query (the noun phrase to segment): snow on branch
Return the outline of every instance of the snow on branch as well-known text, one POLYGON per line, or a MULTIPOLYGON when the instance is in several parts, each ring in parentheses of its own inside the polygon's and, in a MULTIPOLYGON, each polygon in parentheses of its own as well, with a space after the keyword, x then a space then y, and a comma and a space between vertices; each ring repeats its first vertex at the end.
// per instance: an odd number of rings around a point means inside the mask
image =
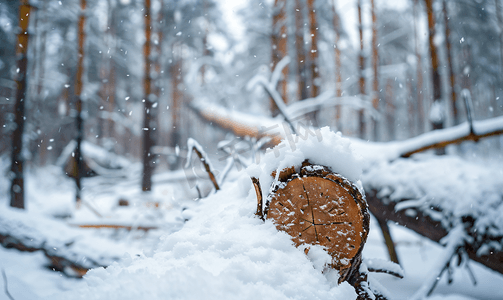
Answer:
POLYGON ((409 157, 416 153, 431 149, 447 147, 447 145, 460 143, 464 141, 477 141, 483 138, 503 134, 503 116, 481 121, 473 122, 473 130, 468 122, 466 122, 457 126, 445 129, 432 131, 408 140, 398 143, 398 149, 401 157, 409 157))
POLYGON ((383 273, 388 274, 394 276, 398 278, 402 278, 404 277, 404 273, 401 267, 397 264, 390 261, 383 260, 379 259, 367 259, 364 261, 366 265, 369 272, 379 273, 383 273))

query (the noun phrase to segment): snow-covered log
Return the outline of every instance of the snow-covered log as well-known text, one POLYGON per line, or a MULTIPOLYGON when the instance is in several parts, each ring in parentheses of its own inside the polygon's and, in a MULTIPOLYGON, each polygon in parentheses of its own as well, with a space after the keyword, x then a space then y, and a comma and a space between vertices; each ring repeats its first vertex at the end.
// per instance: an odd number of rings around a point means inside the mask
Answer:
POLYGON ((14 248, 18 250, 31 252, 42 251, 49 260, 48 264, 55 269, 61 271, 70 276, 81 277, 86 273, 88 269, 105 266, 109 266, 113 261, 117 261, 122 255, 117 244, 108 239, 101 237, 92 236, 92 233, 77 229, 71 228, 62 223, 33 213, 20 211, 16 209, 2 208, 0 211, 0 244, 7 248, 14 248))
POLYGON ((399 159, 390 163, 383 163, 366 172, 362 179, 367 195, 367 200, 371 212, 376 218, 395 222, 416 232, 434 241, 439 242, 461 223, 471 240, 463 245, 469 258, 484 265, 493 270, 503 274, 503 222, 501 218, 503 214, 503 178, 501 174, 501 168, 497 166, 483 166, 465 161, 458 157, 443 156, 420 159, 399 159))

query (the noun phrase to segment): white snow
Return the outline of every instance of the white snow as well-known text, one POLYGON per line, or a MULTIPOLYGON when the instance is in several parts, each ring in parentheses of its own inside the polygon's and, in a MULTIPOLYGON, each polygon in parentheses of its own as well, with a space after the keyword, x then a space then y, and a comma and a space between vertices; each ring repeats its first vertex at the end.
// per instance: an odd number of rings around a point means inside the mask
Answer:
POLYGON ((356 295, 353 288, 346 283, 339 285, 333 273, 322 274, 321 270, 314 268, 312 263, 301 250, 295 247, 287 234, 276 230, 274 224, 269 221, 263 222, 254 216, 256 201, 250 178, 244 173, 232 184, 228 184, 225 189, 205 199, 194 209, 193 217, 180 231, 163 236, 161 243, 153 255, 136 257, 126 256, 120 263, 115 263, 106 269, 101 268, 90 271, 85 277, 86 287, 56 295, 55 299, 314 299, 355 299, 356 295))
POLYGON ((265 155, 260 159, 259 164, 250 166, 247 170, 248 174, 252 177, 258 178, 261 184, 264 200, 274 179, 271 176, 272 172, 295 166, 299 168, 304 160, 308 159, 311 163, 329 167, 334 172, 340 174, 354 183, 361 189, 360 176, 362 171, 363 163, 362 158, 355 153, 348 138, 343 138, 340 132, 336 133, 332 132, 328 127, 322 127, 324 128, 313 130, 304 127, 304 132, 299 132, 298 135, 292 134, 272 149, 267 149, 265 155))

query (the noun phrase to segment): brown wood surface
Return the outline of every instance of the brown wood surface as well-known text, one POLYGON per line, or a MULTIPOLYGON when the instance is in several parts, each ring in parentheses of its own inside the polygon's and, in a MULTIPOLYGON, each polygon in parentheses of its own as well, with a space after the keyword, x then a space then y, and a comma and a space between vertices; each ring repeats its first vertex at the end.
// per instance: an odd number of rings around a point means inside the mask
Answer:
POLYGON ((270 219, 275 223, 278 230, 284 231, 292 236, 292 240, 296 246, 306 245, 319 245, 324 247, 333 258, 330 266, 340 271, 342 281, 347 279, 358 270, 361 257, 361 251, 368 233, 368 215, 366 205, 363 197, 355 186, 341 176, 332 172, 328 168, 321 166, 314 166, 304 162, 300 174, 293 172, 294 168, 287 168, 278 176, 280 182, 287 183, 278 185, 268 199, 266 211, 266 218, 270 219))

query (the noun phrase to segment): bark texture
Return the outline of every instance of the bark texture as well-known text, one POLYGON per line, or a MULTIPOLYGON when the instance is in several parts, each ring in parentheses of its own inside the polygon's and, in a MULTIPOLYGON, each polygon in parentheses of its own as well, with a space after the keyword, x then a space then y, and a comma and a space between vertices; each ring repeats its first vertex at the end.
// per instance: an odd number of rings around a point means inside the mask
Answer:
POLYGON ((12 148, 11 171, 12 180, 10 190, 10 206, 24 209, 24 176, 23 172, 24 160, 22 152, 23 150, 23 142, 25 111, 25 107, 27 90, 27 83, 28 49, 29 35, 28 30, 31 7, 28 0, 22 0, 19 9, 19 24, 20 30, 17 37, 18 40, 16 53, 18 58, 17 65, 18 71, 16 77, 16 101, 14 110, 15 116, 15 128, 12 134, 12 148))
MULTIPOLYGON (((282 59, 287 56, 287 34, 286 9, 287 5, 286 0, 275 0, 273 11, 271 40, 272 50, 272 65, 271 70, 274 70, 282 59)), ((278 83, 278 90, 284 102, 288 104, 287 95, 288 97, 287 80, 289 71, 288 66, 282 69, 281 77, 278 83)), ((273 116, 277 115, 279 111, 275 102, 271 98, 271 111, 273 116)))
POLYGON ((151 17, 151 0, 145 0, 144 22, 145 30, 144 57, 145 60, 144 65, 144 113, 143 136, 143 154, 142 190, 144 191, 150 191, 152 187, 152 182, 151 178, 153 173, 153 157, 151 149, 153 145, 153 129, 151 125, 153 122, 152 106, 153 104, 152 99, 151 71, 151 61, 150 57, 151 53, 151 34, 152 30, 151 17))

